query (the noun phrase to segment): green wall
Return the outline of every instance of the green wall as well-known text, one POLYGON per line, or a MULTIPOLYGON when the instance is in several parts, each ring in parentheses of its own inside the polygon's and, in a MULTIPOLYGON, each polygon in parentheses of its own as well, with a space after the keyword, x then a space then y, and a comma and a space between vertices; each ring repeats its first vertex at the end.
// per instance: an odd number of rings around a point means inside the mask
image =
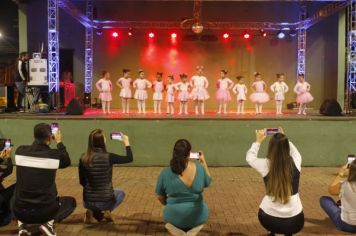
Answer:
MULTIPOLYGON (((254 139, 255 130, 267 127, 281 126, 285 128, 286 133, 299 149, 303 157, 303 166, 337 166, 345 163, 347 154, 356 152, 356 120, 345 120, 340 121, 332 120, 327 121, 309 120, 291 120, 287 121, 263 120, 240 121, 236 120, 58 120, 63 134, 63 141, 69 151, 73 164, 77 164, 80 154, 85 151, 89 132, 93 129, 100 127, 108 134, 114 131, 121 131, 129 135, 134 153, 134 161, 132 165, 139 166, 168 165, 174 143, 178 138, 186 138, 191 141, 194 150, 201 150, 205 152, 208 163, 213 166, 233 166, 246 165, 245 154, 254 139)), ((12 139, 16 147, 20 144, 30 144, 32 140, 32 127, 39 122, 53 122, 48 121, 13 119, 0 119, 0 137, 12 139)), ((124 149, 122 144, 108 139, 108 151, 122 153, 124 149)), ((266 153, 267 141, 263 146, 262 154, 266 153)))

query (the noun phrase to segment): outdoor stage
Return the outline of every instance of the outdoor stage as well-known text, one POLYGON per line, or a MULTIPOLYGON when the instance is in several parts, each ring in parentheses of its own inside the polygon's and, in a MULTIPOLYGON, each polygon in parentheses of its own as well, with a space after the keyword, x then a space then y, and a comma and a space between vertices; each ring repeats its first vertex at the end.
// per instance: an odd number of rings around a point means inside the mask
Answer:
MULTIPOLYGON (((30 144, 32 140, 33 126, 40 122, 58 122, 63 135, 63 141, 69 151, 73 164, 77 164, 80 156, 86 149, 89 132, 95 128, 102 128, 107 135, 111 132, 123 132, 129 136, 134 153, 134 161, 131 166, 161 166, 169 163, 173 146, 176 140, 180 138, 186 138, 191 141, 194 150, 203 150, 210 166, 241 166, 246 165, 245 156, 246 152, 255 138, 255 130, 270 127, 283 127, 290 140, 296 144, 303 157, 303 166, 337 166, 345 163, 347 155, 351 153, 356 153, 356 116, 328 117, 319 115, 314 111, 310 111, 308 116, 300 116, 291 111, 282 116, 276 116, 272 111, 268 111, 262 115, 255 116, 251 109, 247 114, 238 116, 234 112, 226 115, 218 115, 209 111, 204 117, 195 115, 183 116, 154 115, 150 113, 143 115, 132 114, 123 116, 117 109, 110 115, 101 115, 100 110, 88 110, 81 116, 69 116, 57 113, 43 114, 16 113, 0 114, 0 137, 12 139, 15 148, 20 144, 30 144)), ((116 141, 107 140, 109 151, 123 153, 124 147, 116 141)), ((266 154, 267 142, 261 149, 261 157, 266 154)))

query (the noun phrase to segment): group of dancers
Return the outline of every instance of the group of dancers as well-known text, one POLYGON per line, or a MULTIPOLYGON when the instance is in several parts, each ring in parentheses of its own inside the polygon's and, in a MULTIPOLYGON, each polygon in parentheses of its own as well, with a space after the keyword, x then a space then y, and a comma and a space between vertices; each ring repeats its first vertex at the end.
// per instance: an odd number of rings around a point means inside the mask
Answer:
MULTIPOLYGON (((203 74, 204 66, 197 66, 197 73, 189 80, 186 74, 179 74, 180 82, 176 83, 173 75, 169 75, 167 79, 167 85, 163 81, 163 73, 157 71, 156 79, 153 83, 146 79, 144 70, 139 70, 139 78, 133 81, 130 77, 130 69, 123 69, 123 76, 116 81, 116 85, 121 88, 120 96, 122 100, 122 112, 126 114, 130 113, 130 99, 132 99, 132 94, 131 87, 135 88, 134 98, 137 102, 138 114, 146 114, 146 101, 148 97, 147 89, 153 88, 154 114, 162 114, 162 102, 164 99, 164 92, 166 92, 165 101, 167 105, 167 114, 175 114, 174 104, 176 99, 180 102, 179 115, 183 114, 188 115, 188 101, 193 100, 195 104, 195 114, 205 114, 205 101, 211 97, 207 90, 209 83, 207 78, 203 74)), ((244 104, 247 99, 247 94, 248 90, 244 82, 244 76, 236 76, 236 85, 232 80, 227 77, 228 71, 223 69, 220 74, 220 78, 217 82, 217 90, 215 97, 219 104, 217 114, 227 114, 227 103, 232 100, 230 89, 236 95, 237 103, 237 114, 244 114, 244 104)), ((267 92, 268 88, 260 73, 256 72, 254 74, 255 80, 252 85, 254 91, 249 97, 251 101, 255 104, 256 114, 262 114, 262 105, 271 100, 267 92)), ((305 81, 304 75, 300 74, 293 91, 298 95, 296 101, 299 105, 298 115, 306 115, 306 105, 314 99, 310 92, 311 87, 309 83, 305 81)), ((100 93, 99 97, 102 103, 102 110, 104 114, 110 113, 110 104, 112 100, 112 93, 113 86, 110 79, 110 72, 104 71, 100 80, 96 83, 96 87, 100 93)), ((270 86, 270 90, 274 93, 274 98, 276 106, 276 114, 281 116, 285 95, 290 90, 285 82, 285 74, 277 74, 275 83, 270 86)))

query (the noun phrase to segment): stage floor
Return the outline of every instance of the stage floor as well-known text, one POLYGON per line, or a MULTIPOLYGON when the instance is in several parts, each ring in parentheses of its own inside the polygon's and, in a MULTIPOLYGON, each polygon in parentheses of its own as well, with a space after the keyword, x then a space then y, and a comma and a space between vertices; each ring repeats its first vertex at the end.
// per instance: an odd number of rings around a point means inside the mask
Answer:
POLYGON ((345 120, 356 120, 356 113, 348 115, 333 117, 320 115, 318 111, 310 109, 307 115, 298 115, 296 110, 286 110, 283 115, 276 115, 274 110, 267 110, 263 112, 263 114, 256 115, 253 110, 248 110, 243 114, 239 115, 231 111, 226 114, 219 114, 215 111, 208 111, 203 115, 197 115, 193 112, 191 112, 187 115, 178 115, 178 113, 172 115, 164 113, 160 114, 154 114, 153 111, 149 111, 145 114, 137 114, 135 111, 129 114, 124 114, 118 109, 112 110, 111 114, 103 115, 100 109, 94 109, 86 109, 84 115, 66 115, 65 112, 37 113, 18 113, 20 112, 4 113, 0 114, 0 119, 39 119, 78 120, 86 119, 93 120, 114 120, 118 119, 123 120, 196 120, 271 120, 345 120))

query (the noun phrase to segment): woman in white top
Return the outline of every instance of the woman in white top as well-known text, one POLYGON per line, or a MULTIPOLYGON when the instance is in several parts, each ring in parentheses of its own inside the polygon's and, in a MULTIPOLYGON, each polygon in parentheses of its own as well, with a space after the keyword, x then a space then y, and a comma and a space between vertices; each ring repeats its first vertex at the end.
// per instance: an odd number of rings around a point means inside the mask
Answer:
POLYGON ((275 95, 276 109, 276 113, 277 115, 281 115, 283 114, 282 112, 283 102, 285 99, 285 93, 287 93, 289 89, 287 85, 284 81, 285 80, 285 76, 282 72, 282 74, 277 74, 277 81, 271 85, 270 89, 275 95))
POLYGON ((112 96, 111 93, 112 89, 112 85, 109 72, 105 71, 103 71, 102 74, 103 78, 102 78, 96 83, 96 87, 100 93, 99 95, 99 99, 100 99, 102 104, 102 108, 103 114, 109 113, 110 115, 110 104, 112 100, 112 96))
POLYGON ((260 130, 256 131, 256 140, 247 153, 246 159, 249 165, 252 167, 263 177, 266 188, 266 195, 261 202, 258 217, 262 226, 270 232, 270 235, 278 234, 291 235, 298 233, 304 227, 304 218, 303 209, 298 192, 302 158, 296 147, 292 144, 284 134, 282 128, 280 128, 281 132, 273 135, 269 143, 267 158, 258 158, 258 152, 261 144, 266 137, 266 130, 260 130))
POLYGON ((339 170, 338 174, 334 180, 329 187, 329 193, 332 195, 339 195, 341 202, 341 208, 331 197, 325 196, 321 197, 320 201, 320 205, 330 218, 338 230, 344 231, 345 232, 356 233, 356 159, 348 166, 344 166, 339 170), (343 180, 347 177, 346 181, 343 180))
POLYGON ((134 97, 137 101, 138 110, 138 114, 142 114, 141 113, 145 114, 146 112, 146 101, 148 97, 148 95, 146 89, 146 88, 150 88, 152 87, 152 83, 148 80, 145 78, 145 74, 143 70, 139 70, 139 78, 138 78, 134 81, 133 86, 136 90, 134 96, 134 97))

